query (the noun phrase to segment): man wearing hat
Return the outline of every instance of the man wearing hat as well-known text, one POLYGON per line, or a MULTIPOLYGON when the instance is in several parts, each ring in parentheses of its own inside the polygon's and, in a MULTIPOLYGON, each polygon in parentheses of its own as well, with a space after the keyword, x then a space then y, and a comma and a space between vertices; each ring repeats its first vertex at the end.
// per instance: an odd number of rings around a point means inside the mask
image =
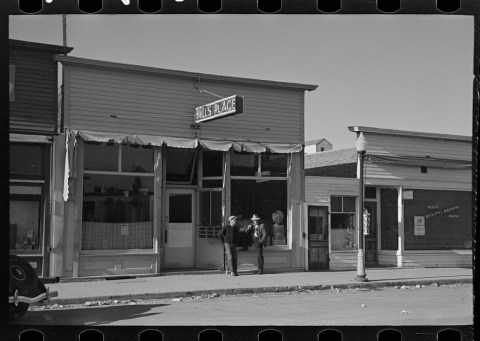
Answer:
POLYGON ((259 275, 263 274, 264 259, 263 256, 263 249, 265 241, 266 241, 267 235, 264 225, 260 220, 260 218, 257 214, 253 214, 251 220, 254 222, 248 226, 247 231, 249 233, 253 233, 252 239, 257 253, 257 266, 259 275))
POLYGON ((230 216, 228 219, 229 224, 222 226, 221 230, 219 231, 218 236, 224 244, 227 256, 228 269, 232 276, 238 276, 237 271, 237 253, 236 246, 238 239, 238 234, 239 230, 236 225, 237 217, 235 216, 230 216))

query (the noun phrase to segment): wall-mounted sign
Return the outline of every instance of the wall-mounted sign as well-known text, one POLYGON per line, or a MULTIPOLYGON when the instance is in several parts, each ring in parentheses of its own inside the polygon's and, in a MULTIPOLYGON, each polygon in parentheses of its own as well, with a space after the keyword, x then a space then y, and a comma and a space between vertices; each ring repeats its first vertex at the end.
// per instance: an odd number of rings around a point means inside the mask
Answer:
POLYGON ((120 226, 120 234, 121 236, 125 236, 129 235, 129 225, 125 223, 122 223, 120 226))
POLYGON ((423 216, 414 216, 414 235, 417 236, 424 236, 425 234, 425 217, 423 216))
POLYGON ((424 218, 429 219, 438 216, 447 214, 458 210, 460 207, 459 205, 455 205, 444 209, 441 209, 432 213, 427 214, 424 218))
POLYGON ((195 123, 198 123, 218 119, 227 116, 237 114, 243 112, 243 97, 241 96, 234 95, 229 97, 224 98, 211 103, 196 107, 194 114, 195 119, 195 123))
POLYGON ((403 197, 404 201, 406 199, 410 200, 413 199, 413 190, 404 190, 403 193, 403 197))

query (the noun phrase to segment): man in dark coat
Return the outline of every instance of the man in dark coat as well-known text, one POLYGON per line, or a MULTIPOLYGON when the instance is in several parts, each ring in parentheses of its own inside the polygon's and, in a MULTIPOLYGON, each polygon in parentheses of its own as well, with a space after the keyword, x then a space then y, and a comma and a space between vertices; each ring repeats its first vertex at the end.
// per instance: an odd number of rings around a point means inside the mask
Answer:
POLYGON ((224 244, 227 257, 228 269, 232 276, 238 276, 237 271, 237 252, 236 245, 238 241, 238 234, 239 230, 237 225, 236 227, 237 216, 230 216, 228 219, 229 223, 228 225, 224 225, 219 232, 218 235, 224 244))

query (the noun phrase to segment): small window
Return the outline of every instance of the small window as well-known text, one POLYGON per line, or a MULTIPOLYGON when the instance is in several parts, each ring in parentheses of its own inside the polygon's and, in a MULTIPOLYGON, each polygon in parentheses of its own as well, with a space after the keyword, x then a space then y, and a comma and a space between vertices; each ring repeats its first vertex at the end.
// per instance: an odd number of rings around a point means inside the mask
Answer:
POLYGON ((154 173, 153 147, 149 146, 131 145, 122 145, 122 157, 121 161, 122 165, 122 172, 150 173, 154 173))
POLYGON ((253 153, 245 153, 233 152, 231 156, 231 176, 255 176, 258 171, 258 156, 253 153))
POLYGON ((201 191, 200 196, 200 219, 201 225, 206 226, 220 226, 222 222, 222 191, 214 191, 208 190, 206 191, 201 191))
POLYGON ((261 166, 262 176, 276 176, 287 177, 287 154, 261 154, 261 166))
POLYGON ((23 178, 36 179, 44 179, 45 169, 45 146, 42 144, 36 144, 28 143, 24 144, 10 143, 10 178, 25 179, 23 178))
POLYGON ((118 172, 118 162, 119 144, 113 144, 89 142, 86 142, 84 146, 84 170, 105 171, 118 172))
POLYGON ((196 150, 190 149, 184 149, 166 148, 166 182, 172 182, 191 183, 196 181, 194 174, 195 172, 196 154, 196 150))
POLYGON ((203 177, 207 177, 222 176, 223 172, 223 152, 213 151, 203 151, 203 177))
POLYGON ((376 199, 376 188, 374 187, 366 187, 365 190, 365 198, 370 199, 376 199))

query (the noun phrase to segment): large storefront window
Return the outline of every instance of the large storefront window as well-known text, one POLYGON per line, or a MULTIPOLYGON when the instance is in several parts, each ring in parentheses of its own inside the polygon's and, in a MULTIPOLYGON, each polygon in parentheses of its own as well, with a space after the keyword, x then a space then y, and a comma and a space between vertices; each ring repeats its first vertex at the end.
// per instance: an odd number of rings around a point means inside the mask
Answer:
POLYGON ((421 190, 413 189, 413 199, 404 200, 404 214, 405 250, 431 250, 454 249, 471 249, 472 231, 471 192, 459 191, 449 191, 421 190))
POLYGON ((386 250, 398 250, 398 190, 395 188, 383 188, 380 190, 381 214, 381 249, 386 250))
POLYGON ((352 250, 357 248, 357 234, 355 231, 355 197, 331 196, 331 250, 352 250))
POLYGON ((241 226, 240 230, 243 231, 251 223, 250 219, 254 213, 258 214, 261 218, 267 230, 268 236, 268 241, 270 245, 287 245, 288 228, 287 223, 287 154, 255 153, 242 153, 234 151, 231 155, 231 213, 239 217, 237 223, 241 226))
POLYGON ((244 230, 251 223, 250 219, 254 213, 258 214, 262 220, 268 232, 270 245, 286 245, 287 241, 287 181, 268 180, 264 181, 240 179, 233 179, 231 182, 231 191, 232 213, 240 218, 238 222, 244 230))
POLYGON ((85 143, 83 189, 83 199, 82 250, 137 249, 153 248, 153 196, 154 192, 153 159, 154 151, 152 147, 111 144, 99 144, 85 143))

